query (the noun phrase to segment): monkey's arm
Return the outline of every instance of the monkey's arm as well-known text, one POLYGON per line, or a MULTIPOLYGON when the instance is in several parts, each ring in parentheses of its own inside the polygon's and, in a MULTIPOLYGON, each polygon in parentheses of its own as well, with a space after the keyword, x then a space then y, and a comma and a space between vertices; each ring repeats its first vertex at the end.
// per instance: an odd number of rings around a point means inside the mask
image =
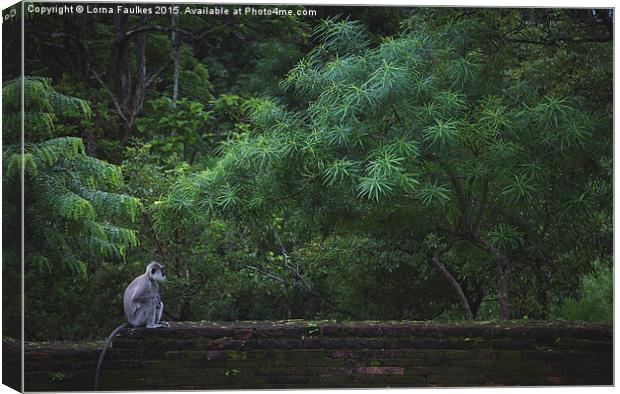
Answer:
POLYGON ((139 303, 143 304, 153 299, 158 298, 158 295, 150 291, 149 287, 143 284, 139 284, 133 291, 131 295, 131 303, 139 303))

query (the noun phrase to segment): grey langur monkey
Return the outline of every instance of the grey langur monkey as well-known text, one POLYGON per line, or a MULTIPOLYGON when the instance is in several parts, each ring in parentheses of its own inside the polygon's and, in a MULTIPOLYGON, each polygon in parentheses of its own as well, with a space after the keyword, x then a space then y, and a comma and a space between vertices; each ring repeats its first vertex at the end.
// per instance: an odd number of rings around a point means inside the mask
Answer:
POLYGON ((107 339, 99 358, 96 371, 94 390, 98 390, 98 384, 100 372, 100 368, 106 353, 112 341, 121 329, 128 327, 144 327, 148 328, 169 327, 169 324, 161 321, 164 305, 160 297, 160 283, 164 282, 166 277, 163 265, 153 261, 147 265, 145 273, 135 278, 127 287, 124 293, 123 301, 124 305, 124 310, 127 321, 116 328, 107 339))

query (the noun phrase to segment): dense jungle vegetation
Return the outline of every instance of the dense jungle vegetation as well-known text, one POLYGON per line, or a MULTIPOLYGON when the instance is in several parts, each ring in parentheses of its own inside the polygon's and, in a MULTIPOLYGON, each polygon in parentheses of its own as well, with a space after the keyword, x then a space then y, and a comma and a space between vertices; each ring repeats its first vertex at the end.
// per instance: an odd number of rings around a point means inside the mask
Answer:
POLYGON ((613 320, 612 214, 613 16, 611 10, 531 9, 308 7, 318 11, 317 17, 86 15, 65 17, 26 16, 25 77, 20 77, 20 18, 3 23, 3 221, 4 335, 20 336, 20 173, 24 173, 25 249, 25 334, 28 339, 101 338, 123 320, 122 292, 153 258, 166 266, 169 278, 163 289, 167 320, 349 319, 476 320, 511 319, 613 320), (20 153, 20 91, 23 82, 25 106, 25 147, 20 153))

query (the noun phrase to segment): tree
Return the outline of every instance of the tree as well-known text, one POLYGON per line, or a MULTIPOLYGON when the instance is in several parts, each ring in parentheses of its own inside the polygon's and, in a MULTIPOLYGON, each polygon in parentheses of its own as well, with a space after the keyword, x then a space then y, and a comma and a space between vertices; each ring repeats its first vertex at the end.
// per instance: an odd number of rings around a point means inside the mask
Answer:
MULTIPOLYGON (((297 48, 304 43, 306 24, 295 18, 282 18, 275 22, 258 18, 240 17, 215 18, 197 15, 169 16, 134 16, 120 13, 113 17, 89 18, 86 14, 72 19, 40 17, 36 24, 28 20, 25 28, 30 33, 26 37, 26 74, 50 75, 58 82, 79 86, 78 95, 90 99, 103 107, 116 118, 116 124, 106 124, 105 137, 119 140, 124 147, 137 134, 135 126, 152 91, 156 97, 165 91, 170 96, 191 98, 205 104, 210 98, 212 82, 220 92, 233 93, 233 86, 238 84, 245 95, 248 91, 243 85, 254 85, 258 90, 272 85, 271 66, 284 70, 302 55, 297 48), (266 48, 272 48, 277 57, 264 60, 262 53, 268 54, 266 48), (239 41, 246 43, 251 39, 265 43, 239 46, 239 41), (237 49, 233 56, 228 51, 233 47, 237 49), (274 33, 283 36, 274 38, 274 33)), ((19 67, 12 67, 14 78, 19 74, 19 67)))
MULTIPOLYGON (((51 275, 61 282, 60 278, 85 278, 88 267, 102 259, 124 257, 128 248, 136 246, 138 242, 137 233, 122 224, 135 221, 141 207, 139 200, 116 192, 122 185, 122 175, 117 167, 86 155, 82 141, 75 137, 52 138, 41 142, 30 142, 31 133, 34 139, 52 135, 56 118, 60 116, 88 116, 91 110, 86 102, 60 94, 54 90, 49 79, 37 77, 27 77, 23 79, 25 106, 26 141, 22 152, 20 146, 15 144, 5 145, 3 152, 4 229, 9 238, 4 241, 4 255, 14 263, 8 265, 18 271, 21 252, 23 253, 26 279, 30 286, 26 290, 26 310, 29 315, 35 315, 47 301, 34 293, 40 281, 49 284, 51 275), (23 189, 23 214, 24 250, 20 247, 22 185, 23 189), (20 180, 23 173, 23 186, 20 180)), ((19 130, 21 78, 7 82, 3 87, 3 113, 6 130, 14 134, 19 130)), ((26 328, 27 332, 37 332, 36 324, 30 321, 26 328)))
MULTIPOLYGON (((164 263, 170 275, 164 293, 168 320, 262 319, 437 319, 558 318, 605 320, 611 317, 610 266, 612 260, 613 218, 613 99, 613 10, 331 7, 312 7, 328 20, 296 16, 110 15, 37 16, 25 19, 25 73, 53 79, 26 77, 26 147, 21 152, 20 82, 8 83, 4 90, 4 295, 21 295, 20 176, 25 171, 26 208, 27 337, 33 339, 99 338, 122 316, 119 298, 125 286, 151 258, 164 263), (114 240, 108 226, 118 227, 123 240, 114 240), (64 240, 46 239, 44 231, 64 240), (101 323, 100 315, 118 317, 101 323)), ((3 23, 8 53, 21 41, 18 16, 3 23)), ((5 82, 21 76, 20 62, 7 61, 3 73, 5 82)), ((6 301, 5 316, 20 314, 19 304, 6 301)), ((18 321, 10 320, 9 332, 22 333, 18 321)))
POLYGON ((586 185, 569 187, 564 165, 582 168, 578 158, 588 147, 593 128, 591 118, 570 105, 570 100, 542 94, 511 75, 494 75, 478 45, 467 39, 477 27, 473 21, 455 21, 432 32, 421 25, 374 46, 360 22, 325 20, 314 31, 319 44, 289 72, 282 85, 305 99, 306 107, 291 111, 272 99, 257 99, 248 103, 255 129, 230 143, 216 166, 183 182, 182 195, 170 197, 192 202, 193 210, 230 219, 267 216, 272 212, 288 217, 291 228, 307 227, 318 220, 335 230, 345 218, 363 220, 391 209, 393 215, 407 215, 414 225, 408 227, 414 247, 429 250, 429 258, 453 286, 468 318, 473 314, 461 285, 439 259, 458 242, 486 251, 485 259, 494 259, 500 318, 510 318, 509 279, 509 253, 523 244, 537 217, 532 210, 544 206, 558 213, 562 203, 544 195, 553 176, 564 185, 567 199, 579 197, 586 185), (494 85, 483 82, 492 73, 494 85), (432 235, 437 242, 420 243, 432 235))

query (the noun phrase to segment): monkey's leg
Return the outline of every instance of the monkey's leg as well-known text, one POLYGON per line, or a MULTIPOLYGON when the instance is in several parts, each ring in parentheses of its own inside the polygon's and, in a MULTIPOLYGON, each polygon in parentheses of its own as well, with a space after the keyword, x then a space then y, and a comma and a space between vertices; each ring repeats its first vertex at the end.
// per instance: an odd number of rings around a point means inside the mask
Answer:
POLYGON ((145 326, 148 322, 148 318, 149 314, 148 311, 148 305, 146 306, 142 306, 136 309, 133 315, 129 320, 129 323, 134 327, 141 327, 145 326))
POLYGON ((147 316, 147 320, 146 327, 149 328, 155 328, 159 326, 156 324, 157 312, 157 306, 155 302, 155 300, 151 300, 146 304, 148 309, 147 316))
POLYGON ((150 309, 148 315, 148 319, 147 321, 146 328, 157 328, 162 327, 162 325, 157 323, 158 319, 159 321, 158 314, 158 305, 156 301, 157 300, 153 300, 147 304, 150 309))
POLYGON ((168 322, 162 321, 161 320, 163 313, 164 306, 163 302, 160 302, 159 305, 158 310, 157 323, 159 323, 163 326, 166 327, 170 327, 170 325, 168 322))

